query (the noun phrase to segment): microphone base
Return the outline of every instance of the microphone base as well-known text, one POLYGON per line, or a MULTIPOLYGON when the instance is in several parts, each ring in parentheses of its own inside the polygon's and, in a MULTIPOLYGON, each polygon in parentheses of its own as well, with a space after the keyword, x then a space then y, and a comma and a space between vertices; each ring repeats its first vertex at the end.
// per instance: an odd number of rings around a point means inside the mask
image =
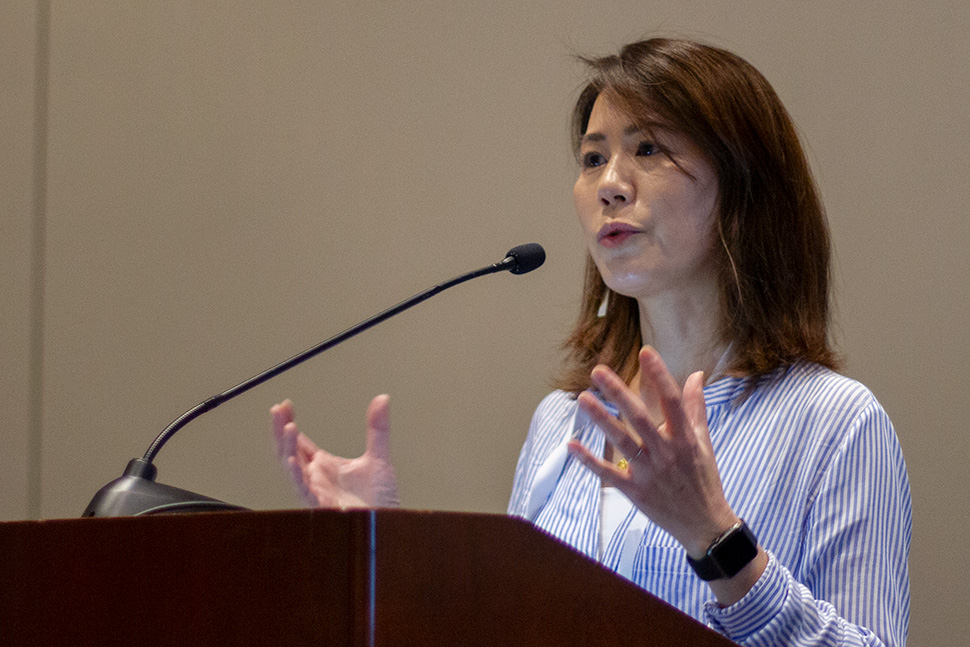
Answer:
POLYGON ((227 511, 239 511, 245 508, 178 488, 155 482, 157 470, 153 464, 139 458, 130 461, 122 476, 109 483, 99 490, 85 509, 81 517, 111 517, 200 512, 227 511))

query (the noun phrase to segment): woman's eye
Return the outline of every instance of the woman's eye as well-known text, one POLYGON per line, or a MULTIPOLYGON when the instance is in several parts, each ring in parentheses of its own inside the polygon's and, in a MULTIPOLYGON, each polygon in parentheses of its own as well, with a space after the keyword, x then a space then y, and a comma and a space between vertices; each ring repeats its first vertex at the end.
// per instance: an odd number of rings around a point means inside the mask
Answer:
POLYGON ((659 150, 656 145, 650 142, 641 142, 638 146, 636 153, 637 156, 648 156, 656 154, 659 150))
POLYGON ((602 165, 605 161, 604 156, 596 152, 587 152, 582 157, 582 166, 585 168, 593 168, 602 165))

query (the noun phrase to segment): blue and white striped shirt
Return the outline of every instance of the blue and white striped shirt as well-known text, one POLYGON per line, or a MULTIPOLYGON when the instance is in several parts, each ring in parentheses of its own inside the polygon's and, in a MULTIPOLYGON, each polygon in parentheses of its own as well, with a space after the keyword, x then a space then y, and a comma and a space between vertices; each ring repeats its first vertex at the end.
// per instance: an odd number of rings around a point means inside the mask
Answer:
MULTIPOLYGON (((704 388, 710 433, 725 494, 735 513, 747 522, 769 554, 769 564, 761 578, 740 602, 720 609, 708 587, 687 566, 683 548, 667 533, 649 521, 634 549, 633 582, 743 645, 871 645, 904 646, 909 620, 908 556, 911 536, 911 501, 905 465, 890 419, 869 390, 857 382, 814 364, 800 363, 761 378, 752 391, 749 379, 725 377, 704 388)), ((601 456, 605 442, 603 433, 586 418, 571 395, 558 390, 545 398, 536 410, 517 468, 508 513, 525 518, 590 557, 616 570, 625 546, 632 546, 625 534, 636 513, 633 509, 605 547, 600 547, 600 480, 566 452, 565 442, 573 436, 601 456)))

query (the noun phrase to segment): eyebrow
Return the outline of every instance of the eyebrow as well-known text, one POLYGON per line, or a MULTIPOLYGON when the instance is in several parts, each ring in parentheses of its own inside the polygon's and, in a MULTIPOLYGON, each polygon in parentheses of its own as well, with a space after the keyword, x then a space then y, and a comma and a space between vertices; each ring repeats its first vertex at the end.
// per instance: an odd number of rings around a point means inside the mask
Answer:
MULTIPOLYGON (((641 133, 648 134, 660 131, 665 131, 669 132, 669 128, 662 123, 653 121, 642 125, 632 125, 625 127, 623 135, 627 136, 641 133)), ((601 142, 606 140, 605 134, 598 132, 584 134, 580 141, 581 145, 586 143, 595 142, 601 142)))

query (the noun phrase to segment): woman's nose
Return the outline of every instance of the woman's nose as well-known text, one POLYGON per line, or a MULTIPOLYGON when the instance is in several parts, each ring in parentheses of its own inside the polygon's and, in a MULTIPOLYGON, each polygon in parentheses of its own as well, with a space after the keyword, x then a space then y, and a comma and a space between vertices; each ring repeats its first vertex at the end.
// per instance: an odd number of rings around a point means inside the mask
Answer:
POLYGON ((614 157, 607 165, 602 175, 598 189, 598 199, 603 207, 615 206, 621 206, 626 203, 632 202, 635 196, 632 185, 626 176, 619 160, 614 157))

